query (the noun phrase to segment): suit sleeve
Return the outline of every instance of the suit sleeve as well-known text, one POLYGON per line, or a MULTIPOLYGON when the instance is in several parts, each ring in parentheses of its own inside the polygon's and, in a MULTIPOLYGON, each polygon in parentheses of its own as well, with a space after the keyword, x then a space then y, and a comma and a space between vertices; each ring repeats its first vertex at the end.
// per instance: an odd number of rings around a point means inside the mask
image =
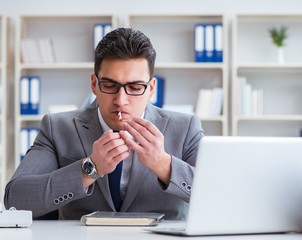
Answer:
POLYGON ((187 133, 183 143, 181 156, 172 155, 172 169, 170 181, 169 185, 165 189, 166 192, 177 196, 184 200, 184 201, 189 202, 191 194, 195 168, 198 149, 200 140, 204 135, 201 125, 200 119, 195 116, 194 115, 191 119, 190 123, 186 129, 187 133))
POLYGON ((4 200, 6 208, 14 207, 20 210, 31 210, 33 213, 33 218, 36 218, 47 213, 58 209, 71 201, 87 196, 87 193, 83 189, 81 173, 81 159, 76 160, 66 157, 65 161, 58 161, 55 144, 52 135, 52 123, 49 116, 45 116, 42 121, 40 131, 33 145, 20 164, 6 187, 4 200), (64 162, 65 166, 60 166, 64 162))

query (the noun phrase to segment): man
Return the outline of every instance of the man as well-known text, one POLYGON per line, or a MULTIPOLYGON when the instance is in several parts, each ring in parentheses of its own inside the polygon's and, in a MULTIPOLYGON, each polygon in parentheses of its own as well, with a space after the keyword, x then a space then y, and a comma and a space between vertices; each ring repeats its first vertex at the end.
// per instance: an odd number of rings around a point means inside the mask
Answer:
POLYGON ((38 218, 50 212, 58 210, 60 219, 79 219, 83 215, 97 210, 106 211, 139 212, 163 212, 166 219, 184 219, 186 215, 194 173, 198 144, 203 135, 200 120, 195 116, 166 111, 153 106, 149 101, 155 90, 156 81, 153 77, 156 53, 149 39, 143 33, 131 29, 119 28, 106 35, 96 48, 94 72, 91 76, 91 88, 97 99, 87 108, 69 112, 46 115, 42 120, 38 136, 6 187, 5 194, 5 204, 7 208, 13 206, 19 209, 32 210, 34 218, 38 218))

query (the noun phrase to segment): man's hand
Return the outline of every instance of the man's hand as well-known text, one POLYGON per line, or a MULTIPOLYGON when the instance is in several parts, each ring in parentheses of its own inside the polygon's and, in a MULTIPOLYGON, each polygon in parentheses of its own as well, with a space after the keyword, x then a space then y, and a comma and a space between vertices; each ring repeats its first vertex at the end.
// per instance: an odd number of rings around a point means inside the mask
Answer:
POLYGON ((169 184, 171 173, 171 156, 165 152, 164 147, 164 137, 162 133, 151 123, 141 118, 133 118, 132 120, 123 123, 123 127, 124 131, 120 131, 120 135, 128 147, 134 150, 138 156, 139 160, 155 174, 161 181, 167 185, 169 184), (135 141, 129 138, 125 131, 129 132, 133 137, 135 141))
MULTIPOLYGON (((110 173, 115 170, 117 164, 121 161, 126 158, 130 155, 130 150, 118 132, 113 132, 112 130, 108 130, 96 141, 94 143, 92 149, 92 153, 90 157, 95 164, 99 175, 104 175, 110 173)), ((83 176, 83 185, 85 189, 95 181, 90 178, 83 176)))

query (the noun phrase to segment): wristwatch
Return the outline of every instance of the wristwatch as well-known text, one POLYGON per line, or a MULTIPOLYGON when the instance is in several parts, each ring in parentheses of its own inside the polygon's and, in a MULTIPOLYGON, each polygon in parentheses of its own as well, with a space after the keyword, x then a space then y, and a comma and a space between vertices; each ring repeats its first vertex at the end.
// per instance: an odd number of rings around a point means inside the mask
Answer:
POLYGON ((105 175, 99 175, 97 172, 96 166, 93 161, 92 161, 90 157, 88 157, 84 159, 82 163, 82 171, 84 174, 85 175, 96 180, 97 179, 100 177, 102 177, 105 175))

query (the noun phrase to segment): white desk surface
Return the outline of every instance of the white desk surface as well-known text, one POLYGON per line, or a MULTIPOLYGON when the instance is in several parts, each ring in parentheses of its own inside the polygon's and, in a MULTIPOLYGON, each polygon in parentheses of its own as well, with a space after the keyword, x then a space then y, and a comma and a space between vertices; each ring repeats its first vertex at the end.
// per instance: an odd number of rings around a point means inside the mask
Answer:
MULTIPOLYGON (((187 237, 163 235, 153 233, 146 231, 141 227, 125 227, 85 226, 81 225, 80 221, 51 221, 41 220, 39 221, 33 221, 32 227, 24 228, 0 228, 0 236, 1 240, 57 240, 62 239, 83 240, 87 239, 92 240, 131 240, 150 239, 154 240, 161 239, 188 239, 187 237)), ((302 239, 302 234, 266 234, 264 235, 246 235, 224 236, 193 237, 194 240, 200 239, 205 240, 272 240, 291 240, 302 239)), ((181 225, 181 222, 168 221, 161 223, 163 227, 173 227, 181 225)))

